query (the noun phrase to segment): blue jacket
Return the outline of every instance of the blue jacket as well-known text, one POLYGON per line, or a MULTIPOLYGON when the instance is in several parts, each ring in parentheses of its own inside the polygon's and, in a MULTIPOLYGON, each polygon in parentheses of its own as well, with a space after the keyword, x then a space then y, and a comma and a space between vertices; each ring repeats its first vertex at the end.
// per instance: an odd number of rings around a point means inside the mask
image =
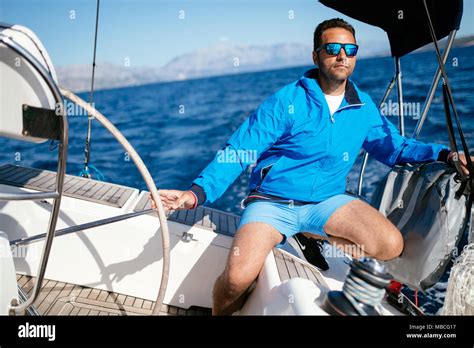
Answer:
POLYGON ((369 95, 361 91, 349 80, 346 86, 345 94, 342 104, 331 117, 323 92, 314 77, 318 69, 308 70, 299 80, 287 85, 264 101, 240 126, 229 139, 224 147, 192 183, 191 190, 197 195, 199 204, 215 202, 249 165, 256 163, 250 178, 250 189, 287 199, 308 202, 320 202, 334 195, 344 193, 346 188, 346 178, 354 163, 362 147, 377 160, 389 166, 400 163, 433 161, 438 160, 442 149, 445 157, 449 147, 438 144, 425 143, 401 136, 395 126, 381 114, 369 95))

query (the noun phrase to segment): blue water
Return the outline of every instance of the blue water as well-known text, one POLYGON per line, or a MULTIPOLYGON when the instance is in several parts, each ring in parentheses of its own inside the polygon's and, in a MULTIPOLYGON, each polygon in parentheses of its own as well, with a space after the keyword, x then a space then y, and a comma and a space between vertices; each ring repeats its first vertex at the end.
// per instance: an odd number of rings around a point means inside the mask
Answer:
MULTIPOLYGON (((187 189, 191 182, 215 155, 232 133, 242 122, 263 100, 286 84, 299 78, 309 67, 296 68, 148 85, 143 86, 96 91, 94 96, 95 106, 119 128, 139 153, 154 177, 159 188, 187 189)), ((146 189, 138 172, 123 150, 96 121, 92 131, 92 142, 91 163, 102 171, 108 181, 142 189, 146 189)), ((457 106, 467 141, 472 140, 474 133, 474 101, 472 94, 474 87, 474 47, 452 49, 447 68, 457 106)), ((423 103, 437 65, 434 52, 424 52, 402 58, 404 102, 423 103)), ((369 93, 377 104, 380 100, 393 74, 394 65, 391 57, 359 60, 352 78, 359 88, 369 93)), ((49 144, 31 145, 5 139, 0 139, 3 150, 0 154, 0 163, 11 163, 51 170, 56 168, 56 151, 49 151, 49 144)), ((78 115, 69 117, 70 133, 70 142, 67 172, 76 175, 81 171, 87 124, 87 117, 78 115)), ((441 93, 438 91, 419 139, 423 141, 448 144, 441 93)), ((249 170, 241 175, 222 197, 211 206, 241 215, 240 202, 247 192, 249 170)), ((389 169, 374 160, 369 160, 363 194, 370 198, 376 184, 389 169)), ((420 300, 426 310, 432 313, 438 309, 443 295, 444 282, 427 296, 420 296, 420 300)), ((348 190, 356 191, 360 157, 349 176, 348 190)), ((411 134, 417 121, 410 117, 405 117, 406 134, 411 134)), ((396 90, 389 97, 396 102, 396 90)), ((393 123, 397 124, 397 117, 390 116, 393 123)), ((88 93, 80 95, 87 100, 88 93)))

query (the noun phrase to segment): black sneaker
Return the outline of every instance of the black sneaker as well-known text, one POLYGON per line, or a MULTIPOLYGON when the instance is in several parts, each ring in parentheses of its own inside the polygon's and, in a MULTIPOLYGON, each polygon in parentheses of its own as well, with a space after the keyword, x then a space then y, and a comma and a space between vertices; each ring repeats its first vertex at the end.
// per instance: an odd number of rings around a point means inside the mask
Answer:
POLYGON ((298 233, 292 237, 288 239, 289 244, 295 249, 299 256, 301 258, 305 260, 309 263, 315 266, 324 271, 329 269, 329 265, 322 254, 323 250, 323 245, 324 241, 312 238, 308 238, 301 233, 298 233))

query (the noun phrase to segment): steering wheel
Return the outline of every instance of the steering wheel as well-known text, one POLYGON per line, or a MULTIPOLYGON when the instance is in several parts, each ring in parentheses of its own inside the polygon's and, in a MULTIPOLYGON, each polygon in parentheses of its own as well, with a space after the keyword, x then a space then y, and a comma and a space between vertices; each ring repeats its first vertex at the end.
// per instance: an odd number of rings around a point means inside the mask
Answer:
POLYGON ((162 238, 163 260, 162 275, 158 294, 152 314, 158 315, 162 305, 166 291, 169 277, 170 261, 170 241, 168 224, 164 208, 158 193, 158 191, 152 177, 143 161, 133 147, 118 129, 103 115, 91 105, 67 89, 60 87, 60 91, 63 96, 82 108, 99 121, 115 138, 123 147, 131 157, 136 166, 143 178, 157 207, 157 215, 160 223, 162 238))

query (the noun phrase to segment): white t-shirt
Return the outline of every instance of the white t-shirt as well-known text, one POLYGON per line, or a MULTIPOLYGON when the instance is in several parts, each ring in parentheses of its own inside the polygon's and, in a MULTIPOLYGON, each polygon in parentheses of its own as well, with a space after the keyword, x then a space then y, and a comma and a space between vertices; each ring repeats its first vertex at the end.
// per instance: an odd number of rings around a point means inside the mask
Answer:
POLYGON ((326 100, 329 107, 330 115, 332 116, 337 109, 338 109, 341 104, 344 97, 344 92, 343 94, 335 96, 329 95, 324 94, 326 100))

